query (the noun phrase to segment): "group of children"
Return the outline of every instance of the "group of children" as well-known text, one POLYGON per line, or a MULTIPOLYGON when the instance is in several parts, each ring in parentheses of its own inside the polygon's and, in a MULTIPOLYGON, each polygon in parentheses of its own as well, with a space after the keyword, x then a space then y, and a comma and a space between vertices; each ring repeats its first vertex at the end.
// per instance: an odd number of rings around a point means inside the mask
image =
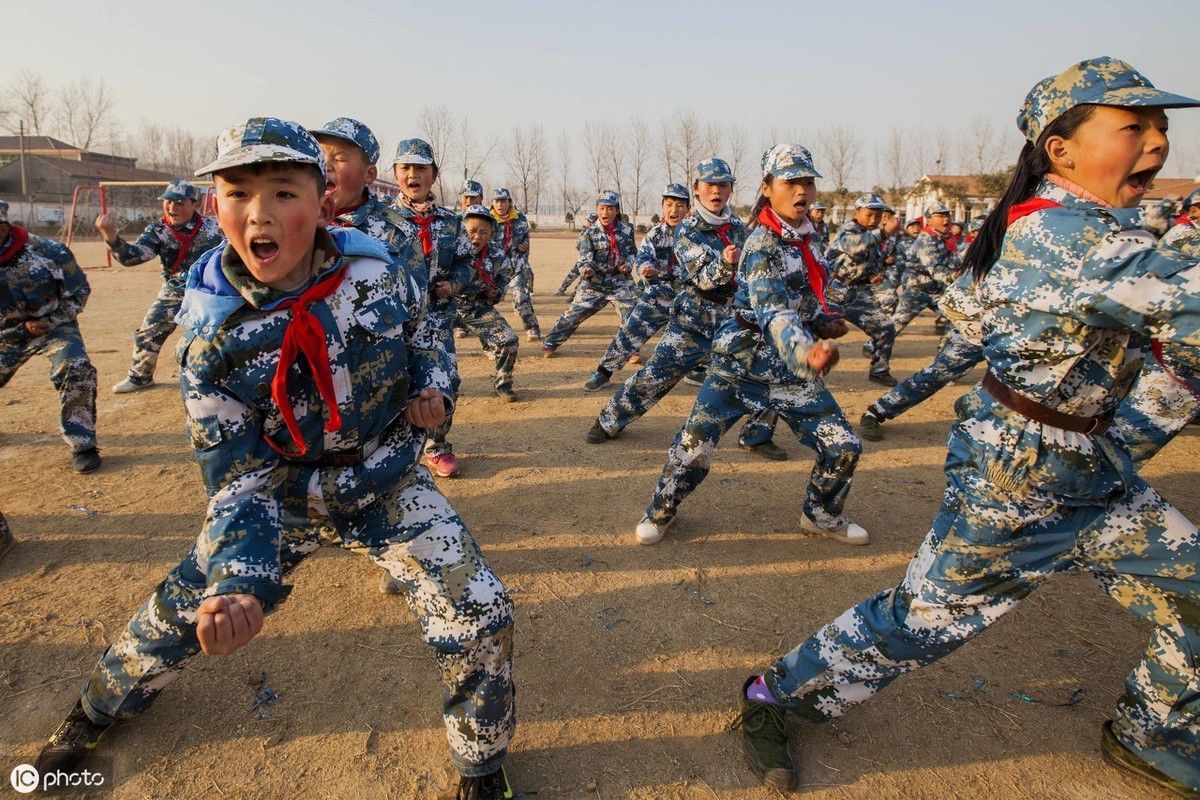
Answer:
MULTIPOLYGON (((592 444, 613 440, 693 369, 708 364, 696 401, 673 443, 635 538, 645 545, 662 540, 683 499, 701 483, 720 435, 748 415, 741 443, 774 458, 772 434, 780 417, 817 454, 798 527, 856 546, 870 537, 842 514, 861 446, 825 383, 849 321, 872 336, 871 378, 892 388, 863 417, 867 439, 880 434, 879 423, 966 363, 987 362, 985 379, 958 402, 948 445, 946 499, 900 583, 850 608, 740 688, 737 726, 750 761, 768 785, 789 790, 797 773, 787 712, 817 722, 841 715, 904 673, 938 659, 999 618, 1056 571, 1088 568, 1115 599, 1154 625, 1152 640, 1100 740, 1106 759, 1185 796, 1200 796, 1199 531, 1138 476, 1137 467, 1199 413, 1200 193, 1188 196, 1183 215, 1162 242, 1144 229, 1137 205, 1168 155, 1165 108, 1200 106, 1200 101, 1163 92, 1124 62, 1097 57, 1036 84, 1017 119, 1026 142, 1005 195, 961 253, 945 207, 927 208, 918 233, 906 244, 873 195, 858 200, 853 218, 828 244, 814 187, 819 175, 807 148, 785 143, 766 150, 749 227, 729 208, 733 171, 718 157, 698 164, 690 190, 674 183, 662 191, 662 219, 636 249, 615 191, 599 195, 595 222, 580 234, 580 289, 542 345, 550 358, 582 321, 612 301, 623 311, 620 328, 586 387, 598 390, 660 329, 666 329, 646 363, 620 387, 586 434, 592 444), (887 363, 895 333, 925 307, 939 308, 956 328, 940 349, 936 378, 895 386, 887 363), (899 262, 902 287, 891 313, 878 287, 899 262)), ((392 168, 401 193, 390 206, 370 194, 379 148, 366 126, 344 117, 312 132, 288 121, 257 117, 220 135, 216 160, 197 173, 212 176, 223 242, 189 256, 204 227, 183 184, 164 195, 164 219, 131 246, 103 216, 96 224, 123 262, 162 256, 167 280, 139 333, 131 372, 116 392, 148 385, 172 302, 178 305, 180 377, 188 431, 209 496, 208 512, 198 539, 100 659, 75 705, 38 758, 39 769, 77 767, 113 723, 142 712, 194 654, 229 654, 249 642, 289 592, 285 575, 321 544, 337 544, 369 556, 405 595, 441 667, 445 724, 462 799, 512 797, 503 764, 514 727, 511 601, 462 521, 419 463, 423 453, 439 476, 458 470, 447 439, 457 393, 454 324, 476 333, 497 362, 496 393, 509 400, 518 337, 494 306, 528 266, 528 231, 502 188, 484 209, 481 185, 467 183, 460 215, 433 202, 437 163, 427 142, 401 141, 392 168)), ((0 208, 0 263, 11 300, 3 310, 6 376, 34 352, 50 353, 64 401, 63 431, 77 456, 94 450, 95 379, 74 320, 87 298, 87 282, 65 248, 10 225, 0 208)))

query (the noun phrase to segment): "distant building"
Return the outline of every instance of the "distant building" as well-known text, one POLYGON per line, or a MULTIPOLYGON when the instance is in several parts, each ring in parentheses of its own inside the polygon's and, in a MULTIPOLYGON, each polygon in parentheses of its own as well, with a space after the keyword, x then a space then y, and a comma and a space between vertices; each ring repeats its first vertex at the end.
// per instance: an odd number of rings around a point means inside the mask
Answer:
POLYGON ((904 196, 904 215, 907 220, 921 216, 928 205, 941 202, 951 207, 953 219, 960 221, 967 221, 976 216, 985 215, 993 209, 1000 198, 984 190, 978 177, 971 175, 923 175, 904 196))

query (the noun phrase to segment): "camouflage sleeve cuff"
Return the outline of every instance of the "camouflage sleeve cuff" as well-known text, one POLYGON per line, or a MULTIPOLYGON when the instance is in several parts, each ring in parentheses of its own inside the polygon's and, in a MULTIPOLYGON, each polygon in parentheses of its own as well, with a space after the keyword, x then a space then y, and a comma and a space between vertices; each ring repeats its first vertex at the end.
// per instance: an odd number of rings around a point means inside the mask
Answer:
POLYGON ((237 594, 245 594, 252 595, 264 603, 264 611, 270 611, 279 603, 285 600, 290 594, 292 587, 266 579, 258 579, 246 577, 232 577, 210 585, 204 593, 205 596, 215 596, 237 594))

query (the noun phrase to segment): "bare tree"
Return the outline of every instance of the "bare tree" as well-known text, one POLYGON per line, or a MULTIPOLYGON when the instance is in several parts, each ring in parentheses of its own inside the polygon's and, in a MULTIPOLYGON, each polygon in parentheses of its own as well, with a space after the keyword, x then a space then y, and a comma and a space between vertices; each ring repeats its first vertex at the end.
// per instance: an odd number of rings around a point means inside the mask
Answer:
POLYGON ((835 192, 844 193, 848 191, 848 185, 858 163, 862 147, 862 140, 847 126, 835 126, 821 131, 818 142, 818 148, 822 162, 829 171, 828 177, 835 185, 835 192))
POLYGON ((678 170, 676 153, 677 143, 676 128, 671 120, 663 120, 660 125, 659 156, 661 160, 662 169, 668 183, 675 181, 678 170))
POLYGON ((981 114, 972 115, 960 141, 960 162, 967 171, 975 175, 982 175, 996 172, 1001 166, 1003 159, 1000 149, 1001 135, 993 121, 981 114))
POLYGON ((565 214, 570 214, 573 228, 576 217, 584 204, 584 192, 574 185, 571 178, 571 168, 572 164, 570 138, 565 130, 560 132, 557 142, 560 196, 560 200, 565 214))
POLYGON ((494 136, 480 140, 473 124, 465 114, 456 125, 454 141, 454 147, 457 165, 464 181, 478 179, 481 172, 499 144, 498 138, 494 136))
POLYGON ((584 125, 581 133, 589 179, 597 195, 606 188, 607 166, 605 147, 607 132, 605 123, 598 121, 587 121, 584 125))
POLYGON ((12 78, 4 90, 4 96, 9 104, 0 111, 0 122, 5 130, 17 133, 23 121, 25 127, 25 132, 34 135, 42 135, 51 118, 50 94, 40 74, 30 70, 23 70, 12 78))
POLYGON ((682 176, 683 180, 690 184, 693 171, 696 165, 702 158, 703 147, 701 127, 700 121, 694 112, 676 111, 672 123, 674 129, 676 145, 673 150, 675 157, 674 164, 676 173, 682 176))
POLYGON ((721 148, 724 157, 728 162, 734 176, 739 179, 734 185, 733 197, 740 195, 739 186, 745 186, 756 190, 759 182, 758 170, 749 168, 758 166, 749 152, 746 128, 736 124, 731 124, 724 131, 721 148), (744 171, 753 173, 752 179, 744 182, 741 180, 744 171))
POLYGON ((893 127, 885 139, 877 148, 876 153, 878 173, 885 176, 889 183, 888 188, 893 196, 897 196, 908 185, 911 159, 902 129, 893 127))
POLYGON ((507 172, 510 186, 518 196, 518 205, 528 212, 536 213, 540 203, 540 196, 549 173, 546 152, 544 132, 540 124, 534 123, 525 129, 515 126, 503 145, 502 156, 507 172))
POLYGON ((418 116, 418 126, 422 136, 431 146, 439 165, 437 181, 437 194, 440 201, 445 202, 447 197, 445 186, 447 172, 445 160, 449 154, 451 143, 455 130, 455 122, 448 108, 443 104, 423 106, 418 116))
POLYGON ((72 144, 86 151, 103 142, 111 142, 115 137, 115 120, 111 117, 115 101, 103 78, 90 78, 83 76, 76 81, 64 87, 59 94, 58 127, 72 144))
POLYGON ((610 186, 616 190, 618 194, 623 194, 623 187, 627 163, 627 156, 625 144, 621 135, 609 122, 601 123, 602 150, 604 158, 606 177, 610 186))
POLYGON ((937 174, 949 174, 953 173, 952 153, 949 133, 943 128, 939 126, 932 139, 932 153, 937 174))
POLYGON ((650 180, 651 135, 648 125, 641 118, 636 118, 630 124, 627 139, 629 176, 632 195, 630 206, 631 220, 636 223, 636 217, 642 212, 646 197, 646 185, 650 180))

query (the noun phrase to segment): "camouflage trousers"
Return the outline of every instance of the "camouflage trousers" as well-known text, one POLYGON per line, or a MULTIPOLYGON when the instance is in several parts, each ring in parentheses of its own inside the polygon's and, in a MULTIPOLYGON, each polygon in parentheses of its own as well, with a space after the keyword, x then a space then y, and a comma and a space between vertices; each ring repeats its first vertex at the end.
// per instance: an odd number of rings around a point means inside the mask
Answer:
POLYGON ((484 350, 492 356, 496 370, 494 385, 495 390, 512 387, 514 367, 518 356, 519 343, 517 335, 505 317, 494 308, 477 310, 474 314, 469 310, 463 312, 460 321, 466 329, 477 335, 484 350))
POLYGON ((895 312, 892 316, 892 321, 896 336, 927 307, 936 313, 940 314, 937 302, 941 294, 926 284, 911 282, 902 288, 899 294, 895 312))
POLYGON ((1139 477, 1128 483, 1125 494, 1103 505, 1079 505, 1079 500, 1032 488, 1014 492, 1000 487, 991 474, 1002 462, 972 465, 975 442, 965 423, 952 428, 946 470, 948 482, 942 508, 899 585, 866 599, 832 621, 773 665, 764 677, 776 699, 813 721, 836 717, 875 694, 900 675, 943 657, 1002 617, 1054 573, 1080 568, 1089 570, 1116 601, 1155 626, 1141 661, 1126 678, 1125 693, 1118 703, 1114 732, 1124 745, 1163 772, 1195 788, 1200 788, 1200 587, 1200 532, 1139 477))
POLYGON ((886 278, 877 284, 867 284, 871 293, 880 309, 890 318, 895 311, 898 301, 898 294, 897 285, 886 278))
POLYGON ((565 294, 573 283, 580 278, 580 265, 577 261, 567 273, 562 281, 558 290, 558 294, 565 294))
POLYGON ((964 375, 983 360, 982 349, 971 343, 956 331, 952 331, 942 342, 936 355, 930 364, 892 388, 868 407, 867 412, 881 421, 893 419, 932 396, 943 387, 964 375))
MULTIPOLYGON (((365 513, 345 508, 345 517, 324 503, 320 482, 337 478, 341 470, 298 470, 285 481, 278 519, 281 530, 262 533, 278 542, 284 576, 323 545, 337 545, 365 556, 388 571, 402 586, 408 603, 437 662, 443 686, 442 711, 453 762, 461 774, 476 775, 493 772, 503 760, 515 726, 512 674, 512 604, 501 582, 487 564, 475 540, 422 466, 417 468, 365 513)), ((82 692, 83 706, 90 719, 101 724, 135 716, 144 711, 200 650, 196 634, 196 610, 206 594, 206 578, 196 546, 161 582, 101 658, 82 692)), ((239 702, 224 691, 216 691, 217 703, 239 702)), ((394 674, 395 663, 381 663, 380 674, 394 674)))
POLYGON ((20 367, 32 356, 40 353, 46 355, 50 362, 50 381, 60 396, 60 432, 73 454, 97 447, 95 430, 97 383, 97 373, 89 358, 77 323, 72 321, 61 324, 45 335, 34 337, 21 325, 0 331, 0 387, 5 386, 20 367))
POLYGON ((583 322, 600 311, 611 302, 617 305, 622 323, 629 316, 637 299, 631 282, 627 280, 607 285, 585 280, 581 282, 569 307, 558 320, 543 342, 543 347, 556 348, 566 342, 579 326, 583 322))
MULTIPOLYGON (((450 391, 452 399, 458 399, 461 382, 458 366, 455 340, 453 334, 452 325, 465 323, 465 317, 461 314, 443 311, 429 313, 429 323, 436 333, 443 349, 448 354, 450 363, 450 391)), ((442 425, 428 432, 424 447, 424 454, 431 457, 452 452, 452 447, 446 439, 453 422, 454 408, 447 413, 442 425)))
POLYGON ((175 317, 182 303, 184 286, 164 282, 158 294, 148 310, 142 323, 133 336, 135 346, 129 372, 130 379, 139 384, 151 383, 163 344, 176 328, 175 317))
POLYGON ((534 332, 540 335, 540 325, 533 304, 534 275, 527 257, 522 257, 518 270, 511 284, 513 309, 521 318, 524 330, 534 332))
MULTIPOLYGON (((724 307, 699 297, 691 290, 686 288, 679 291, 671 305, 671 315, 666 328, 650 357, 637 372, 626 380, 598 415, 598 422, 609 435, 615 437, 628 425, 646 413, 693 369, 708 360, 716 328, 726 315, 724 307)), ((775 419, 770 412, 754 414, 744 427, 740 437, 748 444, 759 444, 772 439, 775 419)))
POLYGON ((859 284, 852 286, 836 283, 830 287, 829 299, 840 307, 844 318, 867 334, 871 340, 871 360, 869 370, 871 374, 883 374, 890 372, 890 361, 895 335, 895 331, 888 315, 881 309, 869 284, 859 284))
POLYGON ((1166 445, 1190 423, 1200 419, 1200 373, 1190 367, 1180 356, 1195 361, 1200 350, 1165 344, 1164 355, 1167 364, 1177 376, 1190 378, 1190 388, 1166 372, 1153 355, 1149 354, 1135 383, 1115 414, 1112 427, 1127 447, 1131 457, 1137 465, 1148 460, 1166 445))
POLYGON ((600 368, 612 374, 624 368, 630 357, 641 349, 651 337, 665 325, 670 317, 672 303, 678 290, 672 283, 664 282, 646 286, 630 314, 625 318, 614 336, 599 364, 600 368))
POLYGON ((711 367, 690 413, 673 442, 646 516, 660 526, 673 519, 684 499, 698 487, 710 470, 711 455, 722 435, 744 415, 772 412, 787 423, 801 442, 816 451, 817 457, 811 474, 803 507, 805 513, 821 524, 840 518, 861 449, 861 443, 848 424, 836 401, 821 381, 815 380, 795 384, 771 385, 718 373, 711 367))

